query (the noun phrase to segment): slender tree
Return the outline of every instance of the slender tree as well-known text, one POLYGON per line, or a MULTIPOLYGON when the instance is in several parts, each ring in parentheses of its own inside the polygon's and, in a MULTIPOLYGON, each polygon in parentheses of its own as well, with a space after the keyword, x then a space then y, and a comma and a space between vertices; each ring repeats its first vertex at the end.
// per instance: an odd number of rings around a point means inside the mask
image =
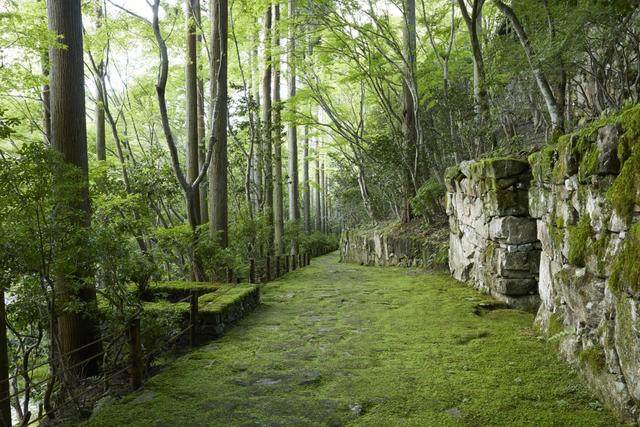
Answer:
POLYGON ((319 140, 316 139, 315 146, 315 182, 316 186, 315 193, 315 230, 321 232, 322 230, 322 221, 321 198, 321 192, 322 188, 321 177, 321 173, 319 147, 319 140))
POLYGON ((408 165, 404 169, 402 211, 401 217, 403 223, 408 223, 411 219, 411 208, 410 201, 415 195, 414 179, 418 162, 417 156, 418 134, 417 130, 418 122, 417 112, 419 99, 414 99, 414 93, 417 93, 415 82, 416 66, 416 21, 415 0, 404 0, 403 51, 404 70, 405 76, 403 80, 403 130, 405 157, 408 165))
POLYGON ((267 223, 269 231, 269 235, 267 241, 267 253, 271 254, 273 250, 274 240, 274 209, 273 186, 273 169, 272 146, 272 96, 271 92, 272 74, 272 8, 270 4, 264 14, 264 20, 263 24, 264 34, 264 72, 262 86, 262 124, 263 134, 262 147, 264 186, 264 213, 267 223))
POLYGON ((303 214, 304 230, 308 235, 311 231, 311 205, 310 207, 311 199, 309 177, 309 132, 308 125, 305 125, 304 130, 303 162, 303 214))
MULTIPOLYGON (((198 152, 199 162, 199 170, 203 168, 206 157, 206 124, 204 86, 203 62, 199 56, 198 61, 197 105, 198 113, 198 142, 199 148, 198 152)), ((200 207, 200 218, 202 223, 209 222, 208 196, 206 183, 204 181, 199 190, 200 199, 199 203, 200 207)), ((197 21, 197 27, 201 30, 202 28, 201 6, 200 1, 197 1, 195 14, 197 21)), ((203 37, 201 31, 198 32, 196 41, 197 45, 197 52, 202 56, 203 45, 202 42, 203 37)))
POLYGON ((274 246, 275 254, 279 255, 284 252, 284 213, 283 190, 282 163, 282 144, 281 95, 280 38, 280 5, 276 2, 273 7, 273 52, 272 56, 273 66, 272 81, 273 97, 272 122, 272 138, 274 157, 273 171, 274 189, 273 197, 274 201, 274 246))
POLYGON ((86 133, 82 17, 80 0, 47 0, 49 29, 59 37, 65 48, 54 47, 50 49, 50 88, 51 142, 54 149, 60 153, 64 161, 79 171, 80 181, 71 186, 62 181, 55 192, 61 199, 56 219, 72 221, 80 231, 71 236, 60 236, 56 257, 55 285, 57 322, 57 336, 53 339, 57 344, 61 362, 74 367, 63 379, 63 385, 70 377, 94 375, 97 371, 99 359, 95 356, 101 352, 96 314, 97 310, 96 291, 90 276, 90 261, 86 255, 86 234, 81 231, 90 226, 90 211, 88 189, 88 161, 86 133))
MULTIPOLYGON (((295 121, 290 121, 287 129, 288 141, 288 148, 289 196, 289 217, 291 221, 297 222, 300 220, 299 199, 298 155, 297 127, 295 121)), ((295 114, 296 78, 296 44, 295 40, 296 34, 295 28, 296 10, 296 0, 288 0, 288 15, 289 19, 287 61, 289 74, 288 77, 289 101, 289 109, 295 114)), ((297 254, 298 250, 296 242, 292 242, 291 251, 293 255, 297 254)))
POLYGON ((216 110, 220 112, 212 130, 215 134, 217 142, 214 148, 214 154, 209 177, 210 221, 210 230, 212 234, 218 236, 220 245, 225 248, 228 244, 228 191, 227 187, 228 159, 227 149, 228 95, 227 83, 228 55, 228 0, 218 0, 210 9, 212 28, 212 46, 211 83, 212 97, 218 104, 216 110))
POLYGON ((488 105, 486 85, 485 71, 481 40, 482 20, 482 9, 486 0, 472 0, 470 12, 464 0, 458 0, 459 6, 465 23, 468 29, 473 58, 474 74, 474 96, 476 113, 481 124, 482 117, 488 109, 488 105))
MULTIPOLYGON (((199 151, 198 128, 198 102, 197 51, 197 17, 196 10, 199 9, 199 0, 186 0, 187 38, 186 37, 187 54, 185 74, 186 78, 186 120, 187 140, 186 144, 187 148, 187 181, 192 184, 196 179, 199 173, 199 151)), ((197 226, 201 223, 199 202, 200 204, 199 186, 193 188, 193 208, 187 213, 193 217, 189 220, 197 226)))
MULTIPOLYGON (((540 64, 535 51, 524 28, 513 9, 499 0, 493 0, 500 11, 506 16, 515 32, 523 48, 534 78, 538 86, 540 92, 544 99, 551 122, 553 133, 564 131, 564 113, 559 109, 558 104, 550 84, 545 75, 540 64)), ((564 89, 561 94, 564 98, 564 89)))
MULTIPOLYGON (((98 160, 106 160, 106 152, 105 113, 102 101, 104 98, 103 89, 105 86, 105 62, 101 55, 97 65, 97 70, 95 77, 97 90, 95 123, 96 127, 96 152, 98 160)), ((96 29, 99 32, 103 24, 103 0, 96 0, 95 8, 96 18, 96 29)))

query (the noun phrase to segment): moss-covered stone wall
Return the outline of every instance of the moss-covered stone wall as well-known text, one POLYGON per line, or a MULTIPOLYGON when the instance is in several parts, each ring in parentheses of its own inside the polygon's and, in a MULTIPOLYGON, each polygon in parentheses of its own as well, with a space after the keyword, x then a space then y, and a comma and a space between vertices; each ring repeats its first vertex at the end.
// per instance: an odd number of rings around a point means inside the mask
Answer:
POLYGON ((447 170, 445 178, 447 189, 447 212, 450 224, 449 266, 454 277, 513 306, 533 310, 537 309, 538 303, 537 281, 540 253, 540 243, 537 238, 536 223, 528 214, 528 193, 531 176, 529 164, 523 160, 508 158, 497 158, 464 162, 447 170))
POLYGON ((640 106, 636 106, 573 134, 562 137, 554 144, 529 157, 533 178, 529 199, 531 216, 536 217, 538 236, 542 244, 539 280, 541 303, 536 320, 541 329, 558 342, 561 353, 579 369, 602 398, 624 418, 631 421, 640 421, 638 407, 640 400, 640 133, 640 106))
POLYGON ((446 268, 447 262, 448 247, 446 237, 441 228, 431 227, 427 230, 420 229, 420 224, 406 228, 396 223, 389 223, 376 226, 344 231, 341 236, 340 248, 342 261, 363 265, 377 266, 412 267, 431 269, 446 268))

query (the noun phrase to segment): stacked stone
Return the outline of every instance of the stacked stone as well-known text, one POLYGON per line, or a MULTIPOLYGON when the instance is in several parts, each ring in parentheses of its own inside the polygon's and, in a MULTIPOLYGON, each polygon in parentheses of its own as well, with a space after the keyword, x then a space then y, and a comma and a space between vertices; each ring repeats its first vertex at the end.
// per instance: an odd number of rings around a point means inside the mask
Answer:
POLYGON ((346 262, 356 263, 361 265, 426 268, 434 268, 443 267, 442 262, 437 260, 440 248, 434 247, 438 245, 420 237, 397 233, 392 231, 368 230, 351 230, 342 232, 341 239, 341 259, 346 262))
POLYGON ((448 169, 445 177, 447 189, 447 212, 450 224, 450 239, 449 258, 450 270, 456 279, 473 284, 475 288, 485 292, 515 307, 530 309, 535 309, 538 303, 537 280, 539 266, 540 246, 536 232, 536 221, 528 215, 528 190, 532 175, 527 161, 509 158, 498 158, 465 162, 448 169))
POLYGON ((541 304, 536 320, 541 329, 558 338, 563 355, 581 369, 588 381, 606 403, 626 419, 638 421, 638 404, 640 400, 640 296, 638 288, 640 253, 632 252, 638 249, 639 229, 637 198, 638 156, 638 136, 629 131, 623 139, 625 128, 618 124, 601 127, 592 133, 563 137, 555 144, 529 157, 534 177, 530 194, 530 212, 537 220, 538 237, 542 245, 539 285, 541 304), (616 199, 631 200, 624 213, 616 209, 616 199), (626 170, 621 174, 623 163, 626 170))

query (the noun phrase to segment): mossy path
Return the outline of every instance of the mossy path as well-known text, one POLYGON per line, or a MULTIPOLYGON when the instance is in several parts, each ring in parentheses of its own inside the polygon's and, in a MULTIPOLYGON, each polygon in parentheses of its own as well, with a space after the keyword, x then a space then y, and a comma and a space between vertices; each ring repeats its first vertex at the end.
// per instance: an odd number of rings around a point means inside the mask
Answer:
POLYGON ((489 300, 443 274, 428 274, 413 270, 372 268, 339 264, 335 254, 312 260, 312 265, 262 287, 262 306, 223 337, 181 358, 167 370, 148 381, 144 391, 127 396, 121 403, 102 409, 88 425, 190 426, 195 425, 335 425, 352 424, 390 426, 401 425, 615 425, 614 421, 584 387, 577 377, 532 330, 532 315, 514 310, 485 310, 479 307, 489 300))

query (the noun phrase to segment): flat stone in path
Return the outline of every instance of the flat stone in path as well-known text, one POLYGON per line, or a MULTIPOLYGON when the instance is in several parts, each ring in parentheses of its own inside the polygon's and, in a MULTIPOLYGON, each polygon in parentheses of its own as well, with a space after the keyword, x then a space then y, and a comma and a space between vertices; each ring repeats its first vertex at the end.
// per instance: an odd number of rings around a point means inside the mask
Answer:
POLYGON ((515 310, 509 310, 442 274, 427 274, 416 270, 371 268, 339 264, 335 253, 315 260, 310 265, 262 287, 262 306, 242 321, 223 338, 182 357, 169 368, 148 381, 144 390, 126 397, 119 403, 102 408, 87 424, 98 426, 131 425, 135 426, 286 425, 340 425, 353 424, 386 426, 407 425, 611 425, 616 423, 586 389, 569 367, 560 361, 551 347, 532 330, 533 315, 515 310))

